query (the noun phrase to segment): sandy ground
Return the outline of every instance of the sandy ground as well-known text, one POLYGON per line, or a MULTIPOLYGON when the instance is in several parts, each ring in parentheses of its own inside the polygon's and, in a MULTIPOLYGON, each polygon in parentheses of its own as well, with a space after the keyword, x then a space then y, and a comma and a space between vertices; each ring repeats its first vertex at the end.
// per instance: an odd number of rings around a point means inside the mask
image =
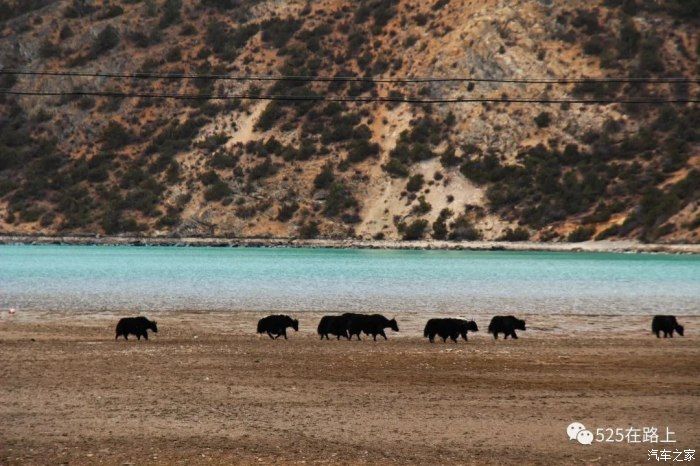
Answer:
POLYGON ((382 342, 319 341, 313 334, 318 314, 300 314, 301 329, 288 340, 273 341, 252 333, 259 313, 156 313, 160 332, 148 341, 113 341, 114 314, 24 313, 0 319, 0 464, 132 464, 316 463, 362 463, 573 464, 648 463, 648 448, 700 449, 700 317, 685 317, 687 337, 663 340, 649 335, 647 317, 609 319, 597 316, 527 316, 531 328, 516 341, 494 341, 484 332, 488 319, 476 318, 482 330, 465 343, 429 344, 419 333, 424 316, 398 315, 401 332, 382 342), (594 431, 598 427, 671 427, 677 444, 595 443, 587 447, 567 440, 565 427, 576 419, 594 431))

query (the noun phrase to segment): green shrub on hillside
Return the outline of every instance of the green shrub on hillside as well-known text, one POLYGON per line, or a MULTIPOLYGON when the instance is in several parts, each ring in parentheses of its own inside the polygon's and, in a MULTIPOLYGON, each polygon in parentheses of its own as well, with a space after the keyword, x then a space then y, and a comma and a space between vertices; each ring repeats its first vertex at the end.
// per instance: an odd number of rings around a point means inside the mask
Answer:
POLYGON ((406 187, 407 191, 412 192, 417 192, 421 190, 424 184, 424 178, 422 174, 417 174, 410 177, 407 183, 406 187))
POLYGON ((573 230, 567 237, 567 242, 581 242, 589 240, 595 232, 595 228, 588 226, 580 226, 573 230))
POLYGON ((400 232, 404 240, 418 240, 423 238, 426 232, 428 225, 428 221, 424 219, 417 219, 408 224, 401 224, 399 227, 400 232))

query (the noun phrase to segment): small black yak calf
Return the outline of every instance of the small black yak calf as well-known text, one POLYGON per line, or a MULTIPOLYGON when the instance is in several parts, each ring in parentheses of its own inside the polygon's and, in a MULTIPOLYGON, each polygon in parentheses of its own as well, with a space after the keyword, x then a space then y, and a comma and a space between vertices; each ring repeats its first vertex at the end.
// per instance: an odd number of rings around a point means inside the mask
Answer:
POLYGON ((493 334, 495 339, 497 339, 499 333, 504 333, 504 339, 507 339, 509 335, 514 339, 518 338, 514 330, 519 330, 526 331, 525 321, 514 317, 515 316, 494 316, 491 321, 488 328, 488 332, 493 334))
POLYGON ((286 340, 287 338, 286 329, 290 327, 297 331, 298 331, 298 320, 292 318, 286 315, 270 315, 259 320, 257 327, 257 333, 266 333, 272 339, 276 339, 283 335, 286 340))
POLYGON ((684 336, 684 327, 678 323, 675 316, 669 315, 657 315, 653 317, 652 326, 652 332, 656 334, 658 339, 660 336, 660 332, 664 332, 664 338, 668 337, 673 338, 674 331, 678 333, 680 336, 684 336))
POLYGON ((456 343, 459 336, 461 336, 467 342, 467 332, 470 331, 477 332, 478 328, 476 322, 463 319, 451 318, 435 318, 429 320, 426 324, 424 331, 424 337, 427 337, 432 344, 436 335, 442 338, 444 343, 449 338, 456 343))
POLYGON ((118 336, 123 336, 125 340, 128 340, 128 334, 136 335, 139 341, 142 335, 148 341, 148 337, 147 330, 151 329, 154 333, 158 332, 156 321, 151 321, 144 317, 132 317, 128 318, 124 318, 120 319, 116 327, 116 332, 115 341, 120 337, 118 336))
POLYGON ((361 340, 360 333, 363 332, 368 335, 372 335, 374 340, 376 341, 377 334, 383 336, 386 341, 388 339, 383 329, 390 328, 398 333, 399 329, 395 319, 390 320, 383 316, 378 314, 369 315, 359 314, 347 313, 341 316, 347 318, 347 330, 349 335, 349 339, 352 339, 353 335, 357 336, 358 340, 361 340))
POLYGON ((319 323, 317 331, 321 338, 329 339, 329 334, 335 335, 339 341, 341 336, 349 339, 347 328, 347 318, 343 316, 323 316, 319 323))

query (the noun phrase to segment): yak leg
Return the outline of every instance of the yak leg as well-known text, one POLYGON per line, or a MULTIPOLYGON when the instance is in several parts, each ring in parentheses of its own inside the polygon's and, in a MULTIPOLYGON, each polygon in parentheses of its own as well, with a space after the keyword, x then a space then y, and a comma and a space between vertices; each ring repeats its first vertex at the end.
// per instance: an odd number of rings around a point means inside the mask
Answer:
POLYGON ((457 341, 457 336, 453 335, 450 337, 452 341, 456 343, 457 341))
POLYGON ((657 338, 660 338, 660 331, 657 330, 655 333, 657 338))
POLYGON ((373 333, 372 336, 373 334, 373 340, 376 341, 377 335, 377 333, 373 333))
POLYGON ((515 331, 512 331, 511 333, 511 337, 514 339, 518 339, 518 337, 515 331))
POLYGON ((465 341, 468 341, 468 336, 466 331, 465 333, 464 333, 461 335, 465 341))
POLYGON ((115 342, 117 340, 120 335, 118 332, 115 337, 115 342))
POLYGON ((388 339, 383 329, 380 332, 380 336, 381 334, 386 341, 388 339))
POLYGON ((289 339, 287 337, 286 329, 285 328, 282 332, 283 337, 284 335, 285 340, 289 339))
POLYGON ((124 333, 123 335, 125 340, 128 340, 128 333, 124 333))
POLYGON ((144 331, 143 336, 146 339, 144 340, 148 340, 148 336, 147 331, 144 331))
POLYGON ((274 339, 274 338, 271 333, 272 332, 268 331, 266 332, 268 336, 272 339, 274 339))

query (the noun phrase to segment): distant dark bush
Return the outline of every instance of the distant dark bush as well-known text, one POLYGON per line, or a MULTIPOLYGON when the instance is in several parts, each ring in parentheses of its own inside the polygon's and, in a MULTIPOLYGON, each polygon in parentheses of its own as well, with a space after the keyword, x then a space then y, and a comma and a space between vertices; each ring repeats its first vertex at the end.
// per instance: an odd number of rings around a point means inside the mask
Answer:
POLYGON ((231 154, 227 152, 223 151, 217 151, 212 157, 209 162, 212 167, 217 169, 232 168, 236 166, 238 162, 238 158, 231 154))
POLYGON ((122 15, 124 12, 123 8, 119 5, 114 4, 106 6, 108 7, 98 15, 98 18, 102 20, 116 17, 122 15))
POLYGON ((284 19, 276 18, 263 22, 261 26, 262 32, 262 40, 265 42, 270 43, 277 48, 281 48, 285 46, 288 41, 301 26, 303 21, 291 18, 284 19))
POLYGON ((258 120, 255 125, 255 129, 263 131, 269 130, 274 126, 275 122, 279 120, 285 113, 284 107, 277 101, 273 101, 268 103, 265 109, 261 114, 258 120))
POLYGON ((459 165, 461 160, 456 154, 454 147, 448 146, 443 152, 440 156, 440 161, 443 167, 451 167, 459 165))
POLYGON ((417 192, 421 190, 423 186, 424 182, 424 178, 422 174, 417 174, 410 177, 407 183, 406 188, 409 192, 417 192))
POLYGON ((93 44, 91 51, 92 56, 96 57, 112 49, 118 45, 120 40, 120 36, 118 30, 109 24, 98 34, 93 44))
POLYGON ((409 175, 409 168, 403 163, 399 160, 395 158, 391 158, 387 163, 382 166, 383 169, 391 175, 397 177, 404 178, 409 175))
POLYGON ((341 182, 334 182, 331 186, 325 203, 324 214, 329 217, 334 217, 340 215, 345 210, 357 206, 357 201, 347 187, 341 182))
POLYGON ((77 18, 87 16, 98 9, 93 4, 92 0, 73 0, 69 6, 64 10, 64 16, 67 18, 77 18))
POLYGON ((239 6, 239 0, 201 0, 201 5, 205 7, 209 7, 216 8, 221 10, 225 10, 232 9, 239 6))
POLYGON ((289 202, 285 202, 280 205, 277 217, 277 221, 286 222, 292 218, 294 214, 299 208, 299 204, 295 201, 291 201, 289 202))
POLYGON ((663 61, 661 58, 660 48, 662 44, 662 40, 657 37, 652 36, 646 38, 640 43, 639 66, 640 71, 645 72, 658 73, 664 71, 664 66, 663 61))
POLYGON ((182 55, 181 50, 180 48, 176 46, 169 49, 166 54, 165 58, 167 62, 177 62, 181 60, 182 59, 182 55))
POLYGON ((379 155, 380 147, 377 143, 372 143, 364 139, 355 139, 351 144, 348 152, 347 161, 350 163, 359 163, 370 157, 375 157, 379 155))
POLYGON ((316 189, 327 189, 333 182, 335 178, 333 169, 333 165, 328 161, 322 168, 318 175, 314 178, 314 185, 316 189))
POLYGON ((551 119, 550 114, 547 112, 542 111, 544 112, 539 113, 534 119, 535 122, 539 128, 544 128, 549 126, 551 119))
POLYGON ((311 239, 316 238, 319 234, 319 228, 318 222, 313 221, 309 221, 300 226, 298 233, 300 238, 305 239, 311 239))
POLYGON ((233 193, 232 192, 227 183, 220 180, 209 186, 205 191, 204 195, 205 201, 217 201, 233 193))
POLYGON ((622 25, 618 42, 618 54, 620 58, 632 58, 638 53, 641 36, 632 20, 628 18, 622 21, 622 25))
POLYGON ((422 215, 426 214, 432 210, 431 204, 426 201, 424 196, 418 196, 418 204, 414 205, 412 212, 418 215, 422 215))
POLYGON ((41 44, 39 50, 39 55, 43 58, 49 58, 53 57, 60 56, 61 52, 61 47, 47 39, 45 39, 41 44))
POLYGON ((176 22, 180 21, 181 16, 182 0, 165 0, 165 2, 163 5, 163 12, 161 18, 159 22, 159 27, 165 28, 176 22))
POLYGON ((277 169, 270 158, 271 157, 266 157, 264 161, 259 164, 252 167, 249 172, 249 180, 253 181, 264 178, 274 175, 277 171, 277 169))
POLYGON ((438 217, 435 221, 432 226, 433 229, 432 238, 442 240, 446 239, 448 232, 446 220, 453 215, 453 211, 448 208, 443 208, 440 213, 438 217))
POLYGON ((587 227, 588 226, 580 226, 573 230, 567 237, 567 242, 581 242, 589 240, 595 232, 595 228, 591 226, 587 227))
POLYGON ((110 121, 103 131, 101 137, 103 150, 115 150, 120 149, 129 144, 133 136, 123 125, 116 121, 110 121))
POLYGON ((511 228, 507 228, 503 234, 499 239, 501 241, 509 241, 513 242, 522 241, 526 241, 530 239, 530 234, 528 230, 524 228, 520 227, 516 227, 515 229, 511 228))
POLYGON ((418 240, 423 238, 425 234, 426 230, 428 226, 428 221, 424 219, 417 219, 402 227, 402 238, 405 240, 418 240))
POLYGON ((451 231, 449 235, 449 239, 459 241, 473 241, 482 239, 482 234, 472 223, 466 215, 459 215, 451 225, 451 231))

